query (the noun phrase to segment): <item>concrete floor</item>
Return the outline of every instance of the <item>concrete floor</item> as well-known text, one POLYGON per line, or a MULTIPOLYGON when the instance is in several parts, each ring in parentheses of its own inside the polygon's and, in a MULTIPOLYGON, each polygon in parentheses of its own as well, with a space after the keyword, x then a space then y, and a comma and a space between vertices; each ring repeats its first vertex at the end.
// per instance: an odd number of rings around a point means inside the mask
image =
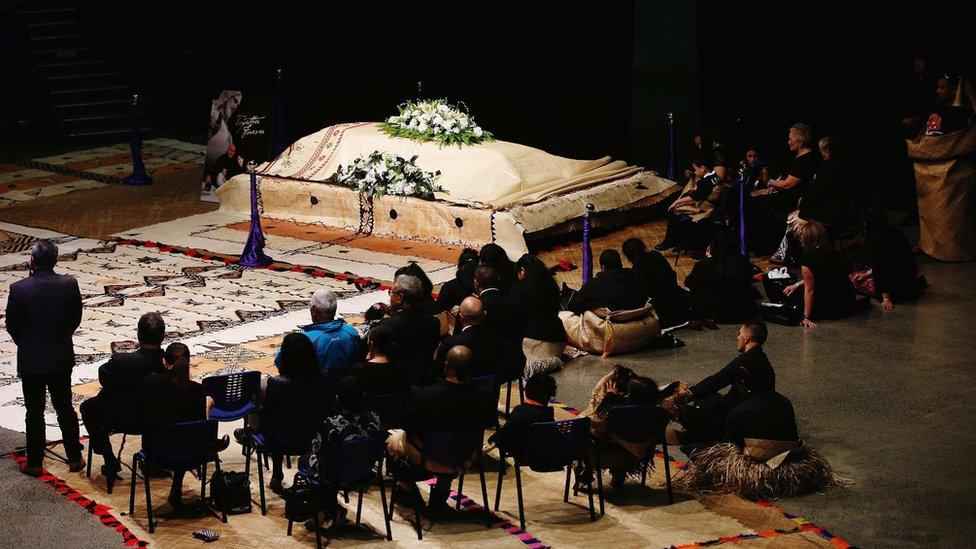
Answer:
MULTIPOLYGON (((931 287, 919 303, 898 305, 892 313, 877 307, 853 319, 821 323, 815 330, 771 325, 766 351, 776 370, 778 390, 793 401, 802 437, 830 460, 837 473, 854 481, 854 487, 778 502, 787 510, 822 526, 862 547, 948 546, 969 547, 976 545, 976 469, 974 465, 976 402, 972 392, 976 378, 976 350, 971 327, 976 317, 976 293, 972 288, 976 264, 948 264, 920 258, 920 267, 931 287)), ((735 357, 736 326, 722 326, 718 332, 677 332, 688 345, 675 350, 651 351, 607 359, 587 356, 574 362, 558 375, 559 400, 577 405, 585 404, 591 388, 613 362, 620 362, 662 383, 674 380, 698 381, 735 357)))

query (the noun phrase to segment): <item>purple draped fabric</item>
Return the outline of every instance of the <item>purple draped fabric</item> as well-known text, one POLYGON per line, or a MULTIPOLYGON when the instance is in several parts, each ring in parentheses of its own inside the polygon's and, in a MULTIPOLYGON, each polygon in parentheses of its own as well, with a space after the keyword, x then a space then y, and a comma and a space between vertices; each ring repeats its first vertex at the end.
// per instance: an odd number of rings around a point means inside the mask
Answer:
POLYGON ((256 173, 252 170, 250 174, 251 222, 248 238, 243 251, 239 259, 238 264, 244 267, 263 267, 273 262, 272 258, 264 254, 263 250, 265 243, 265 239, 260 222, 260 215, 258 205, 258 194, 256 173))
POLYGON ((590 235, 591 221, 590 217, 592 209, 592 205, 588 205, 588 211, 584 214, 583 225, 582 276, 582 283, 584 284, 592 278, 593 262, 592 251, 590 241, 590 235))

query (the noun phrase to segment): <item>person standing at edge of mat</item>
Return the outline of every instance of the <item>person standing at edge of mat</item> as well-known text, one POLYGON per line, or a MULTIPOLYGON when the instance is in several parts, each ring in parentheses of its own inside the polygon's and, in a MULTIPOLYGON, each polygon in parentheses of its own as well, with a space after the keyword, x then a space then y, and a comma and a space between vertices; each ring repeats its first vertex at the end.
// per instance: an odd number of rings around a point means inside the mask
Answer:
POLYGON ((33 245, 28 265, 29 277, 11 284, 6 311, 6 327, 17 347, 17 372, 21 380, 26 411, 26 443, 27 462, 21 465, 21 472, 35 477, 41 475, 46 441, 46 430, 44 418, 45 392, 49 391, 61 431, 70 471, 75 473, 85 467, 79 435, 78 417, 72 405, 71 372, 75 361, 72 336, 79 326, 82 318, 82 302, 77 280, 72 276, 56 274, 53 269, 58 259, 58 247, 49 241, 41 240, 33 245))

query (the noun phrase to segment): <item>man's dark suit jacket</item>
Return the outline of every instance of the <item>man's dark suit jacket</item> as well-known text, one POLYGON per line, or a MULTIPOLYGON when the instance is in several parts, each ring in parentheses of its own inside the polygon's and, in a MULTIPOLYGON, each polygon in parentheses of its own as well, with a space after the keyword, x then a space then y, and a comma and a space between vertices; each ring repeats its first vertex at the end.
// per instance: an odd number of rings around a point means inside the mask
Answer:
POLYGON ((401 365, 409 372, 411 384, 421 384, 430 370, 434 352, 440 340, 440 323, 434 316, 412 309, 405 309, 395 313, 380 323, 390 327, 394 334, 396 349, 396 355, 401 365))
POLYGON ((71 276, 56 274, 52 269, 42 269, 33 272, 30 276, 11 285, 6 310, 6 327, 17 347, 17 370, 19 376, 52 374, 70 371, 74 365, 74 354, 72 336, 79 326, 82 318, 82 302, 77 280, 71 276))
POLYGON ((518 333, 521 324, 514 316, 511 304, 507 295, 497 288, 488 288, 479 294, 485 313, 484 327, 501 338, 513 338, 520 337, 518 333))
POLYGON ((426 434, 435 432, 480 429, 494 424, 496 411, 489 403, 489 396, 479 387, 470 383, 454 383, 444 380, 440 380, 427 387, 413 387, 409 399, 401 412, 399 423, 408 434, 418 439, 426 434))
POLYGON ((152 373, 162 371, 163 350, 159 349, 149 349, 141 348, 133 352, 115 355, 99 368, 99 380, 102 388, 99 393, 101 397, 127 393, 134 393, 138 391, 146 376, 152 373))
POLYGON ((573 295, 568 304, 567 308, 577 314, 581 314, 585 311, 605 307, 612 311, 629 310, 641 308, 646 304, 647 295, 630 269, 606 269, 589 281, 578 291, 573 295))
POLYGON ((501 363, 503 348, 503 341, 482 325, 468 327, 458 334, 442 340, 437 350, 431 375, 430 380, 442 377, 448 351, 455 346, 461 345, 469 348, 472 352, 472 359, 474 363, 473 377, 501 374, 501 363))
MULTIPOLYGON (((739 355, 719 371, 707 377, 691 387, 693 401, 704 399, 733 384, 735 370, 741 367, 749 371, 753 378, 770 389, 775 389, 775 372, 767 356, 761 346, 757 346, 739 355)), ((723 404, 719 408, 719 412, 726 413, 746 399, 733 388, 725 396, 723 404)))

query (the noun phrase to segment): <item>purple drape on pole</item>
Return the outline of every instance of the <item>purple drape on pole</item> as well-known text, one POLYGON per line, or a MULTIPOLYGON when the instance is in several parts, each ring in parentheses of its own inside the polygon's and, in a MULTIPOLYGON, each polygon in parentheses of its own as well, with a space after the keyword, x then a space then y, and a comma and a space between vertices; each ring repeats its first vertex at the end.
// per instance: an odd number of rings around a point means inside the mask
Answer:
POLYGON ((244 267, 248 267, 252 268, 265 266, 273 262, 272 258, 264 254, 263 250, 265 243, 265 238, 260 223, 260 216, 258 204, 258 197, 257 178, 253 166, 249 166, 250 176, 251 220, 249 235, 243 251, 239 259, 238 264, 244 267))
POLYGON ((591 214, 594 209, 593 204, 587 204, 587 210, 584 215, 583 224, 582 277, 582 283, 584 284, 592 278, 593 264, 592 250, 590 242, 591 214))
POLYGON ((674 130, 674 113, 668 113, 668 145, 669 149, 668 170, 668 179, 675 181, 675 161, 674 138, 675 135, 674 130))

